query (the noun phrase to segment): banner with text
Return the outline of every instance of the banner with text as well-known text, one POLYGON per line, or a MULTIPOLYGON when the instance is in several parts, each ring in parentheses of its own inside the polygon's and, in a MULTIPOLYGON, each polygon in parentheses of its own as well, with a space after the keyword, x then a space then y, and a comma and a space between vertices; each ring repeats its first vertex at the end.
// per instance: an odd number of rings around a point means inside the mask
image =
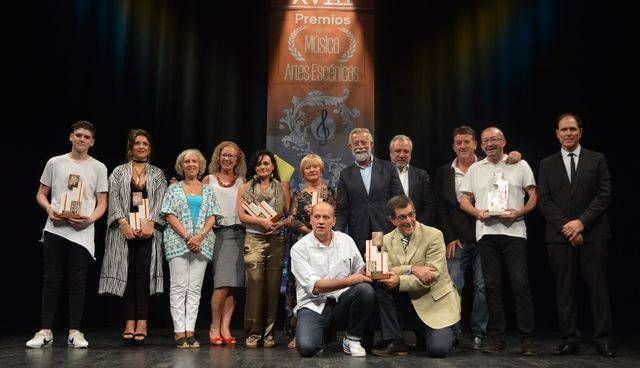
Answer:
POLYGON ((335 186, 341 170, 354 161, 348 147, 348 133, 355 127, 368 127, 373 133, 374 119, 374 38, 373 1, 339 0, 272 0, 270 15, 270 48, 267 125, 267 147, 295 167, 296 171, 291 180, 292 192, 300 185, 299 163, 306 154, 315 153, 321 156, 325 164, 325 178, 331 186, 335 186))

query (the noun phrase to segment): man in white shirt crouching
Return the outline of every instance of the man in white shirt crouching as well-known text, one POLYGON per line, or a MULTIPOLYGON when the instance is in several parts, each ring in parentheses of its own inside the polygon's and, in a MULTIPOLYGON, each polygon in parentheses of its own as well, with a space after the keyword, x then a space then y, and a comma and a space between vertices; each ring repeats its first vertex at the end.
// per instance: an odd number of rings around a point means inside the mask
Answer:
POLYGON ((335 223, 334 207, 325 201, 314 205, 311 214, 311 224, 313 231, 302 238, 291 248, 292 271, 296 278, 297 302, 294 312, 297 316, 296 337, 296 348, 303 357, 312 357, 326 347, 323 340, 324 332, 334 323, 346 326, 346 333, 343 342, 343 351, 353 356, 366 356, 365 350, 361 345, 360 340, 364 335, 375 307, 375 293, 371 285, 372 280, 364 275, 364 262, 354 241, 346 234, 331 230, 335 223))

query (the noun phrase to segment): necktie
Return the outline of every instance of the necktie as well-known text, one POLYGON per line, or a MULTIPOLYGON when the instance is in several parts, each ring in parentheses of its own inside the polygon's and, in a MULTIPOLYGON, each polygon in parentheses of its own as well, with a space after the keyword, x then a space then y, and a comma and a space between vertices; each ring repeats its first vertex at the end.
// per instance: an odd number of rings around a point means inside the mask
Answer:
POLYGON ((572 184, 574 180, 576 175, 576 168, 574 158, 575 154, 572 152, 568 154, 570 158, 570 181, 572 184))
POLYGON ((409 242, 410 239, 407 237, 402 236, 401 239, 401 241, 403 245, 405 252, 407 247, 408 246, 409 242))

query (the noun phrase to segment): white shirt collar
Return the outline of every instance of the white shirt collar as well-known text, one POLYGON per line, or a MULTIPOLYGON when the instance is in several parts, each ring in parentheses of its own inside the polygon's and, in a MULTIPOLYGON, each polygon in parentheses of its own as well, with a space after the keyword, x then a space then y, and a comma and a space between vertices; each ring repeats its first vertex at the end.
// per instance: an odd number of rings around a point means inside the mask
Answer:
POLYGON ((578 143, 578 146, 572 151, 568 151, 563 148, 561 148, 561 150, 563 157, 569 156, 567 155, 572 152, 578 157, 580 156, 581 148, 581 147, 578 143))

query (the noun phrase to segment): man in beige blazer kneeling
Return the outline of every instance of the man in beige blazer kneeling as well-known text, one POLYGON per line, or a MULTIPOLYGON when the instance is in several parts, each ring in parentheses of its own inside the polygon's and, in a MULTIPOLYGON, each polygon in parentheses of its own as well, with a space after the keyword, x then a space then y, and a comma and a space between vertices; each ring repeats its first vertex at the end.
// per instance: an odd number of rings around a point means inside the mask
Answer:
POLYGON ((379 280, 376 294, 380 315, 380 319, 383 341, 379 348, 373 350, 374 355, 397 355, 406 354, 407 350, 402 333, 402 317, 414 317, 424 330, 427 353, 433 357, 446 357, 451 350, 453 341, 453 325, 460 320, 460 301, 458 293, 449 276, 445 254, 446 249, 441 231, 417 222, 415 208, 411 200, 405 194, 394 197, 387 202, 388 219, 397 227, 383 237, 383 247, 388 253, 388 262, 391 278, 379 280))

